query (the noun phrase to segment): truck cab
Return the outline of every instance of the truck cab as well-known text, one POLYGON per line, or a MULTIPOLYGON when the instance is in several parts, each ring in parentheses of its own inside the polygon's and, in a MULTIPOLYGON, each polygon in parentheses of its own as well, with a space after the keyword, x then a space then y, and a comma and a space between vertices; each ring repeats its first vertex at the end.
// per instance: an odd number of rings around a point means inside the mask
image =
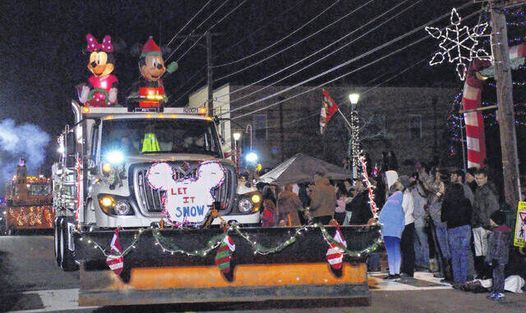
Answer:
POLYGON ((56 212, 55 227, 55 250, 58 264, 65 270, 77 269, 72 233, 76 231, 88 231, 121 228, 140 228, 166 223, 175 226, 181 225, 201 227, 208 217, 212 200, 221 217, 212 219, 212 224, 219 224, 220 220, 247 225, 258 225, 260 197, 256 190, 241 194, 237 192, 237 175, 234 163, 224 158, 214 120, 206 115, 206 108, 166 108, 161 112, 130 112, 126 107, 81 107, 73 100, 72 105, 75 116, 75 125, 66 126, 59 140, 59 161, 53 165, 53 205, 56 212), (168 219, 163 206, 165 200, 181 190, 156 188, 148 181, 147 176, 152 165, 163 163, 171 167, 173 182, 187 181, 198 184, 200 165, 204 162, 217 162, 223 170, 222 182, 210 190, 212 198, 205 192, 193 195, 184 201, 189 205, 181 206, 179 214, 168 219))

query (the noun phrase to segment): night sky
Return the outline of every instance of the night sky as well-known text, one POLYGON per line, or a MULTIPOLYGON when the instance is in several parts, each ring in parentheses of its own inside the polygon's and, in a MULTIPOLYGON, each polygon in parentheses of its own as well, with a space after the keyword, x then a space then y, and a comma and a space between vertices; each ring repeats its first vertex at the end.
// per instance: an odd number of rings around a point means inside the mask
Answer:
MULTIPOLYGON (((92 32, 99 41, 106 34, 111 35, 116 49, 116 74, 120 81, 120 97, 124 97, 127 89, 139 76, 137 66, 138 52, 150 34, 168 53, 181 44, 170 60, 176 60, 195 43, 189 39, 181 45, 184 38, 175 38, 168 48, 167 43, 208 1, 131 1, 125 0, 85 1, 21 1, 1 0, 0 5, 0 98, 0 121, 11 117, 17 124, 30 123, 38 125, 50 135, 53 143, 66 122, 72 119, 69 101, 75 94, 74 86, 85 81, 88 76, 85 35, 92 32)), ((216 86, 229 82, 233 84, 246 84, 268 75, 318 50, 400 3, 400 10, 418 1, 368 0, 336 0, 326 1, 292 0, 281 1, 271 0, 213 0, 180 35, 201 34, 237 6, 242 4, 234 13, 214 27, 213 48, 214 65, 231 62, 265 48, 299 28, 335 2, 333 7, 310 24, 264 52, 232 65, 214 69, 215 78, 237 71, 294 43, 350 12, 361 5, 367 4, 364 8, 323 32, 277 56, 251 69, 217 82, 216 86), (222 5, 220 9, 198 29, 194 29, 222 5)), ((461 88, 462 84, 456 77, 453 65, 444 65, 431 68, 426 63, 437 48, 437 40, 427 39, 421 43, 344 79, 337 81, 335 85, 353 84, 362 85, 374 85, 418 62, 417 66, 385 85, 406 86, 444 86, 461 88)), ((279 84, 284 85, 295 84, 382 44, 434 19, 472 0, 452 1, 422 0, 392 21, 329 58, 279 84)), ((206 59, 205 38, 179 61, 179 70, 165 80, 170 88, 172 105, 183 105, 185 101, 173 102, 187 92, 192 85, 196 89, 204 84, 206 59)), ((313 85, 359 67, 426 35, 423 29, 402 41, 309 84, 313 85)), ((394 10, 370 26, 359 31, 351 38, 355 38, 399 11, 394 10)), ((480 8, 480 4, 472 4, 461 10, 460 15, 465 16, 480 8)), ((441 27, 449 24, 449 16, 434 25, 441 27)), ((475 17, 465 23, 475 25, 475 17)))

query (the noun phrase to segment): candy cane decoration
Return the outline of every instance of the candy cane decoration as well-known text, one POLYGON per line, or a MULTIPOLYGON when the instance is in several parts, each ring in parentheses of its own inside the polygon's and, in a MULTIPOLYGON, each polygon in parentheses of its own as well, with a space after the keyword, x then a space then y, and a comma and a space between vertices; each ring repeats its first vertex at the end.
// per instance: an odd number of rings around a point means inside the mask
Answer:
POLYGON ((378 217, 378 212, 377 214, 378 209, 375 202, 374 198, 373 187, 369 180, 367 170, 365 157, 361 156, 359 160, 362 166, 362 170, 365 181, 367 187, 369 199, 370 208, 374 218, 377 219, 378 217))
MULTIPOLYGON (((482 167, 486 155, 484 120, 481 111, 472 111, 464 113, 465 126, 466 132, 468 167, 482 167)), ((467 77, 465 81, 463 93, 462 104, 464 110, 475 110, 481 107, 481 98, 483 83, 484 81, 476 73, 483 68, 488 66, 490 62, 484 61, 476 60, 471 64, 467 73, 467 77)))

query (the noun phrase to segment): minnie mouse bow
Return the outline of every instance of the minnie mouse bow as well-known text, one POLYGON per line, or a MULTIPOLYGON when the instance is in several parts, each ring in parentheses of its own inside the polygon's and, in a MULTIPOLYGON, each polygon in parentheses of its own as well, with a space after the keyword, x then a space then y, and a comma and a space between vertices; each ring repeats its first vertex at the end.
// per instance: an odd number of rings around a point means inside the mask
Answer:
POLYGON ((111 40, 111 36, 107 35, 103 38, 102 44, 99 44, 98 42, 92 34, 88 34, 86 35, 87 45, 87 51, 90 52, 103 51, 108 53, 112 53, 113 51, 113 46, 111 40))

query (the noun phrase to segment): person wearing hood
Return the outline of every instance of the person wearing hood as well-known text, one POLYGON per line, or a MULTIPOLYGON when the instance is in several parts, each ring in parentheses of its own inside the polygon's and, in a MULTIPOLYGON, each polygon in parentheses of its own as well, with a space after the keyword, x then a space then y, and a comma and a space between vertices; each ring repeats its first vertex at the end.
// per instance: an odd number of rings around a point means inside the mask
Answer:
POLYGON ((336 192, 334 188, 329 181, 324 175, 320 174, 316 174, 314 177, 314 185, 311 190, 310 197, 311 201, 309 210, 312 217, 314 223, 321 223, 325 225, 329 224, 334 212, 336 204, 336 192))
POLYGON ((400 278, 401 257, 400 246, 400 241, 405 225, 405 214, 402 206, 403 196, 403 187, 401 183, 397 181, 391 186, 390 191, 391 195, 387 200, 380 213, 379 221, 382 225, 382 232, 387 253, 389 268, 389 275, 383 279, 395 279, 400 278))
POLYGON ((414 242, 415 230, 414 205, 414 201, 412 193, 410 189, 410 178, 405 175, 399 177, 399 182, 404 186, 402 206, 404 211, 404 218, 405 226, 402 235, 400 245, 401 245, 402 261, 401 270, 403 274, 409 277, 413 277, 415 269, 415 259, 414 242))
POLYGON ((283 225, 291 227, 292 226, 297 226, 301 225, 298 213, 300 211, 303 209, 302 203, 298 196, 293 191, 293 184, 287 184, 282 192, 279 193, 277 201, 278 225, 283 226, 283 225))

